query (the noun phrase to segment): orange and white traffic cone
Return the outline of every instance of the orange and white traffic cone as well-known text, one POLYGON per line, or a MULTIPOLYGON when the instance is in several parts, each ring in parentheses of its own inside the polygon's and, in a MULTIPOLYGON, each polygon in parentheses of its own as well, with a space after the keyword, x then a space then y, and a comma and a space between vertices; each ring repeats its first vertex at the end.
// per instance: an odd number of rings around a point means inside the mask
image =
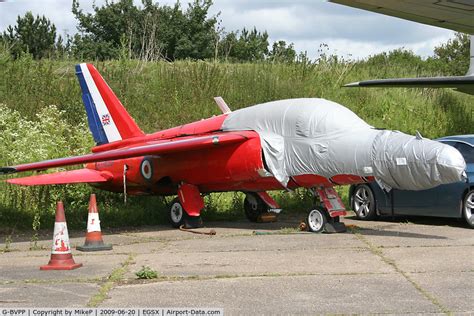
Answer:
POLYGON ((98 211, 95 194, 91 194, 89 205, 89 209, 87 227, 86 239, 84 245, 75 247, 77 250, 86 252, 91 251, 95 251, 112 250, 112 245, 108 244, 104 244, 101 231, 98 211))
POLYGON ((59 201, 57 204, 57 207, 55 217, 55 222, 52 248, 50 260, 48 264, 40 267, 40 270, 70 270, 78 268, 82 266, 82 263, 75 263, 71 251, 67 227, 64 210, 63 202, 59 201))

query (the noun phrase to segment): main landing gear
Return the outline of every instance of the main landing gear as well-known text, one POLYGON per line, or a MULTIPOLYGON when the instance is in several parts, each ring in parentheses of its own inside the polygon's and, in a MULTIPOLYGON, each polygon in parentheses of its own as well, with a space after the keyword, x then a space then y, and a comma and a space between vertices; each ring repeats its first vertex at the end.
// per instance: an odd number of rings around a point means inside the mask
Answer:
POLYGON ((172 227, 179 228, 182 226, 187 229, 192 228, 198 228, 204 226, 200 214, 201 211, 204 207, 204 201, 197 187, 186 183, 181 183, 178 188, 178 198, 174 199, 170 207, 168 217, 172 227))
MULTIPOLYGON (((170 206, 168 216, 170 222, 173 228, 178 228, 183 227, 188 229, 202 227, 203 223, 199 213, 204 207, 204 201, 197 186, 184 183, 178 185, 178 198, 174 199, 170 206)), ((281 210, 276 202, 265 192, 247 192, 244 202, 244 206, 245 214, 249 221, 254 222, 271 222, 276 220, 276 216, 281 210)))
POLYGON ((198 228, 204 226, 200 215, 196 216, 190 216, 185 210, 183 206, 179 200, 179 198, 173 199, 170 209, 169 216, 169 220, 173 228, 179 228, 182 226, 185 228, 198 228))
MULTIPOLYGON (((321 188, 313 190, 318 206, 311 209, 307 217, 307 226, 309 231, 318 233, 324 231, 328 233, 346 232, 346 228, 344 224, 339 221, 339 216, 346 215, 345 208, 340 198, 335 190, 332 188, 321 188)), ((197 186, 185 183, 181 183, 178 187, 178 197, 172 203, 169 210, 169 221, 174 228, 178 228, 182 226, 185 228, 195 228, 202 227, 203 223, 199 213, 204 207, 204 201, 197 186)), ((278 214, 281 210, 276 202, 265 192, 247 192, 244 202, 244 208, 246 217, 252 222, 266 222, 273 221, 277 218, 273 213, 278 214)))
POLYGON ((265 192, 247 192, 244 201, 244 208, 245 214, 247 218, 250 222, 263 222, 274 221, 276 220, 276 216, 281 210, 276 202, 265 192))
POLYGON ((340 216, 346 215, 345 208, 340 198, 334 188, 321 188, 313 190, 317 206, 310 210, 306 219, 308 230, 312 232, 319 233, 324 231, 327 233, 336 233, 345 232, 346 230, 344 223, 340 222, 340 216))

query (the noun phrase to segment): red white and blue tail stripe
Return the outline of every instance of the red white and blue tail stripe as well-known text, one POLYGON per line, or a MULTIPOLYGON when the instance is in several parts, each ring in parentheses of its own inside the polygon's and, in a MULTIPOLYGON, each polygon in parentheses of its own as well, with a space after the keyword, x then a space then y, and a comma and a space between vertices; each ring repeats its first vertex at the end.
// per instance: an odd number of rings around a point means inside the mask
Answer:
POLYGON ((82 97, 87 114, 89 126, 92 134, 97 144, 100 145, 125 139, 144 135, 131 116, 130 116, 116 96, 93 65, 83 63, 76 66, 76 71, 82 91, 82 97))

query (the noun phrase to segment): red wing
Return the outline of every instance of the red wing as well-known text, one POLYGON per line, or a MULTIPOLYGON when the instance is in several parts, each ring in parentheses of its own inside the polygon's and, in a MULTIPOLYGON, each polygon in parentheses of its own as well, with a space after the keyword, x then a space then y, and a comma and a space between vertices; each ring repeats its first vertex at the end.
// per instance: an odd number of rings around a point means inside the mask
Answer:
POLYGON ((112 177, 110 173, 102 171, 103 172, 90 169, 80 169, 76 170, 39 175, 12 179, 7 180, 7 182, 13 184, 30 186, 37 185, 65 184, 80 183, 96 183, 105 182, 109 181, 112 177))
POLYGON ((240 132, 238 133, 222 133, 183 139, 175 139, 153 143, 149 143, 145 145, 120 149, 111 150, 109 151, 78 156, 48 160, 39 162, 23 164, 15 166, 0 168, 0 174, 7 174, 26 171, 39 170, 44 170, 50 168, 72 165, 82 164, 94 162, 115 160, 150 155, 154 155, 167 154, 186 151, 190 151, 241 142, 243 142, 250 137, 254 137, 255 133, 249 132, 240 132))

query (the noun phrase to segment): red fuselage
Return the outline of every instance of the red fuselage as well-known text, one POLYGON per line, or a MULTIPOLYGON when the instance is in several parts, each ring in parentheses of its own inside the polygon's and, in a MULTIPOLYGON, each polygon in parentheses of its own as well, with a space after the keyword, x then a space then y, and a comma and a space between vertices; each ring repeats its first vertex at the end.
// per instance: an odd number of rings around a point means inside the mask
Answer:
MULTIPOLYGON (((242 131, 238 133, 245 137, 246 141, 225 146, 156 156, 139 157, 86 164, 87 168, 99 171, 111 179, 107 182, 93 184, 98 188, 115 192, 123 192, 124 166, 127 165, 126 178, 127 193, 133 195, 155 194, 160 195, 176 195, 179 183, 183 182, 195 184, 202 193, 225 191, 257 191, 279 190, 286 189, 266 170, 259 135, 252 131, 242 131), (152 174, 150 178, 145 174, 151 170, 143 169, 142 163, 144 159, 149 160, 152 174)), ((127 145, 133 147, 158 143, 171 142, 175 140, 191 139, 197 136, 211 136, 215 133, 223 134, 220 129, 226 115, 222 115, 212 118, 161 131, 138 138, 130 139, 127 145)), ((326 187, 367 182, 373 180, 353 175, 338 175, 329 179, 316 175, 300 175, 292 178, 288 184, 288 188, 293 189, 300 187, 312 188, 322 186, 326 187)), ((93 148, 94 153, 116 149, 114 142, 93 148)), ((125 141, 120 145, 123 147, 125 141)))

